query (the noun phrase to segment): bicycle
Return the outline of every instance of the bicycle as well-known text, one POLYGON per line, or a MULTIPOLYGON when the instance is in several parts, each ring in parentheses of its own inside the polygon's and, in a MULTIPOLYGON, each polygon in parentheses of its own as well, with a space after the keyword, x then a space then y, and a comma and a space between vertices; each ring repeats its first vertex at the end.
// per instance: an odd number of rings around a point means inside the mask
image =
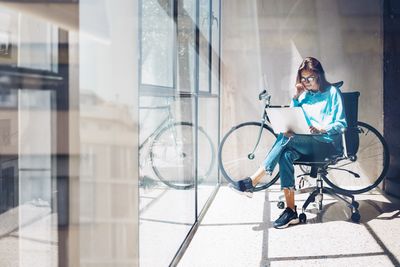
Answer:
MULTIPOLYGON (((154 173, 160 181, 171 188, 180 189, 189 189, 195 186, 194 174, 195 175, 194 155, 195 151, 195 130, 198 130, 197 144, 201 146, 203 154, 208 154, 211 156, 206 160, 198 161, 199 163, 197 167, 198 181, 204 180, 212 171, 215 159, 215 155, 213 142, 202 127, 196 127, 192 122, 180 121, 175 121, 171 108, 171 104, 175 99, 175 97, 169 97, 166 105, 153 107, 140 107, 140 109, 167 110, 167 116, 157 127, 139 146, 139 169, 143 170, 144 166, 149 162, 154 173), (147 146, 147 150, 143 150, 147 146)), ((156 182, 145 175, 141 175, 139 185, 142 187, 146 187, 156 182)))
MULTIPOLYGON (((248 176, 261 166, 262 162, 275 141, 277 136, 272 129, 266 110, 270 107, 288 107, 287 105, 281 106, 276 106, 270 105, 271 97, 264 89, 259 95, 259 100, 264 102, 264 106, 263 113, 261 121, 251 121, 245 122, 231 128, 223 137, 218 150, 218 161, 221 172, 224 178, 230 183, 234 183, 241 179, 248 176)), ((337 160, 336 164, 328 168, 330 171, 325 180, 326 183, 335 189, 353 194, 358 194, 366 192, 376 187, 383 179, 388 171, 389 163, 389 152, 388 147, 382 135, 372 126, 364 122, 358 121, 357 126, 359 138, 359 148, 356 156, 342 157, 337 160)), ((271 177, 267 180, 265 175, 262 181, 255 187, 255 191, 263 190, 274 184, 279 178, 279 173, 276 169, 271 177)), ((300 169, 305 173, 299 176, 307 175, 309 171, 306 166, 300 166, 300 169)), ((344 82, 340 82, 333 85, 339 88, 344 82)))

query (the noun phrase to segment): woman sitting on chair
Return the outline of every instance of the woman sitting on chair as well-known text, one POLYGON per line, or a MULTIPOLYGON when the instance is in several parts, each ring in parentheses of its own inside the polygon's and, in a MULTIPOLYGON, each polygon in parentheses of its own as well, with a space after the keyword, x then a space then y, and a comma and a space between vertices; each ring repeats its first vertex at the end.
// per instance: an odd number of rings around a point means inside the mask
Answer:
POLYGON ((303 156, 311 156, 322 151, 336 151, 341 152, 342 148, 341 137, 341 130, 347 126, 340 93, 337 88, 326 80, 324 70, 320 62, 316 58, 308 57, 303 60, 298 70, 296 82, 296 90, 291 103, 291 107, 301 107, 310 126, 310 133, 320 135, 299 135, 289 132, 279 134, 275 143, 272 147, 265 159, 262 166, 251 176, 244 179, 240 180, 235 184, 230 185, 234 190, 251 197, 255 187, 265 174, 271 176, 275 167, 279 162, 281 188, 284 192, 287 207, 274 223, 274 228, 285 228, 291 224, 295 224, 299 223, 298 215, 296 210, 294 194, 295 189, 294 168, 293 162, 303 156))

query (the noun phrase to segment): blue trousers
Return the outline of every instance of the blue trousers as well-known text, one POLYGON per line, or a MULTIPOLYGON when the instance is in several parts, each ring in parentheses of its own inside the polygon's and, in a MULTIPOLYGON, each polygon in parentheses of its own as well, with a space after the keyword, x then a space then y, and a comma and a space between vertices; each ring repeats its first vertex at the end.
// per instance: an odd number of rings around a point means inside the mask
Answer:
POLYGON ((298 159, 303 155, 312 155, 318 152, 320 155, 322 151, 332 151, 333 144, 319 141, 312 136, 296 135, 291 137, 287 137, 282 134, 279 134, 276 141, 263 162, 264 169, 271 174, 278 163, 279 163, 280 178, 281 184, 281 189, 287 188, 290 189, 295 189, 294 170, 293 162, 298 159))

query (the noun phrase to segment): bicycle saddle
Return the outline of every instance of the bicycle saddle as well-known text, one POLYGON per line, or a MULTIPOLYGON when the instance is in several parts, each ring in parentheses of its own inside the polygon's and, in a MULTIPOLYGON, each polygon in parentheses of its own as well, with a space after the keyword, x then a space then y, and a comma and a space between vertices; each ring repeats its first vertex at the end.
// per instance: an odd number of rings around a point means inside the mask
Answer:
POLYGON ((270 96, 266 90, 264 89, 259 95, 259 100, 266 99, 268 99, 270 96))

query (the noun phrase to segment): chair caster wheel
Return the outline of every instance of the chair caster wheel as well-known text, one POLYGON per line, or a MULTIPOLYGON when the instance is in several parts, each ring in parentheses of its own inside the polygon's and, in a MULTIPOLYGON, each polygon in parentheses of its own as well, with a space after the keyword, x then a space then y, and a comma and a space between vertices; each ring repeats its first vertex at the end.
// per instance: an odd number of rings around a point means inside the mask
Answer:
POLYGON ((352 221, 356 223, 359 223, 360 221, 361 216, 360 216, 359 212, 354 212, 353 214, 352 212, 351 219, 352 221))
POLYGON ((285 207, 285 203, 283 201, 279 201, 277 204, 277 207, 280 209, 284 209, 285 207))
POLYGON ((307 219, 306 214, 302 213, 299 215, 299 219, 300 223, 306 223, 307 219))
POLYGON ((353 203, 352 204, 355 209, 358 209, 359 207, 359 203, 357 201, 353 201, 353 203))

